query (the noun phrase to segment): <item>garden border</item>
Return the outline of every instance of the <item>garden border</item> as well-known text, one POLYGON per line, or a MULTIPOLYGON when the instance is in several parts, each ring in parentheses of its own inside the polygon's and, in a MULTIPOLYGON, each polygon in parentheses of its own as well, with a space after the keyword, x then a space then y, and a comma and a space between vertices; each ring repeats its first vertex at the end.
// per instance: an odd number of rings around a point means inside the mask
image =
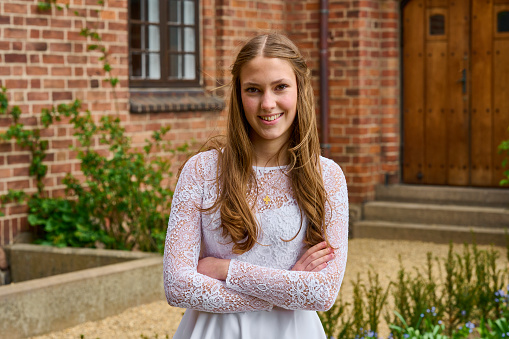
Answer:
MULTIPOLYGON (((119 263, 93 268, 10 284, 0 287, 0 333, 9 338, 20 338, 33 336, 66 328, 88 321, 96 321, 119 313, 130 307, 165 299, 164 294, 162 274, 162 256, 149 253, 143 253, 123 252, 126 262, 119 263)), ((63 249, 51 248, 51 252, 60 251, 65 253, 65 257, 72 255, 82 255, 96 251, 98 255, 105 255, 109 250, 77 249, 63 249)), ((9 257, 13 257, 17 246, 36 246, 34 245, 13 245, 6 249, 9 257)), ((43 258, 48 248, 44 248, 40 255, 43 258)), ((112 256, 118 256, 118 251, 111 251, 112 256)))

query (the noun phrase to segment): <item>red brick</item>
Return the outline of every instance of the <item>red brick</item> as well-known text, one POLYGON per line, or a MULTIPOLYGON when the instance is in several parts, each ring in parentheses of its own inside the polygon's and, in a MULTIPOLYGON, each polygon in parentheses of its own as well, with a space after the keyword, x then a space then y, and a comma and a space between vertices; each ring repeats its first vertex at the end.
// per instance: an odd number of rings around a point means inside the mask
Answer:
POLYGON ((48 71, 47 67, 32 66, 28 66, 27 68, 26 66, 26 74, 29 75, 47 75, 48 73, 48 71))
POLYGON ((37 39, 40 37, 40 30, 32 29, 30 31, 30 38, 37 39))
POLYGON ((67 139, 69 140, 53 140, 51 141, 51 145, 53 149, 68 149, 70 145, 71 147, 73 144, 73 140, 67 139))
POLYGON ((5 59, 4 59, 6 63, 26 63, 27 61, 27 56, 24 54, 5 54, 5 59))
POLYGON ((45 101, 49 99, 49 94, 46 92, 31 92, 27 93, 27 99, 30 101, 45 101))
POLYGON ((88 39, 80 34, 79 32, 75 32, 71 30, 67 32, 67 40, 74 41, 85 41, 88 39))
POLYGON ((30 188, 30 181, 28 180, 19 180, 15 181, 7 182, 7 187, 8 189, 17 190, 26 189, 30 188))
POLYGON ((13 25, 18 26, 24 26, 25 24, 25 17, 23 16, 13 16, 12 21, 13 19, 13 25))
POLYGON ((87 88, 88 86, 88 81, 85 79, 81 79, 83 80, 68 80, 68 87, 71 88, 87 88))
POLYGON ((26 29, 12 28, 4 28, 4 34, 5 38, 24 39, 28 38, 27 37, 27 31, 26 29))
MULTIPOLYGON (((20 116, 19 122, 27 126, 36 126, 37 124, 37 118, 33 116, 29 117, 26 117, 22 116, 21 118, 20 116)), ((20 106, 22 112, 24 111, 20 106)))
POLYGON ((10 48, 10 42, 6 41, 0 41, 0 50, 9 50, 10 48))
POLYGON ((23 4, 17 4, 7 3, 3 3, 4 13, 13 13, 26 14, 28 9, 27 5, 23 4))
POLYGON ((73 64, 86 64, 87 62, 87 56, 81 55, 69 55, 67 58, 67 62, 73 64))
POLYGON ((19 41, 15 41, 17 42, 12 42, 12 50, 15 51, 19 51, 23 50, 23 43, 19 41))
POLYGON ((47 43, 43 42, 27 42, 26 45, 26 50, 29 51, 46 51, 47 49, 47 43))
POLYGON ((26 205, 17 205, 9 208, 9 215, 14 215, 27 213, 28 211, 28 206, 26 205))
POLYGON ((70 43, 51 43, 50 46, 50 51, 55 52, 71 52, 72 50, 72 44, 70 43))
POLYGON ((39 63, 40 61, 39 55, 30 55, 30 63, 35 64, 35 63, 39 63))
POLYGON ((53 165, 50 166, 50 173, 54 174, 59 173, 70 173, 72 169, 72 165, 68 163, 67 164, 63 164, 53 165))
POLYGON ((127 30, 127 24, 122 22, 108 22, 108 29, 109 31, 113 31, 118 30, 116 31, 126 32, 127 30))
POLYGON ((64 33, 63 31, 49 30, 43 30, 43 38, 46 39, 63 39, 64 37, 64 33))
POLYGON ((52 100, 56 101, 61 100, 71 100, 73 99, 72 92, 63 92, 59 91, 57 92, 53 92, 52 95, 52 100))
POLYGON ((15 79, 7 79, 9 80, 5 80, 5 87, 10 88, 8 89, 21 88, 27 88, 28 86, 28 82, 27 80, 15 79))
POLYGON ((67 28, 71 28, 72 26, 72 21, 67 19, 58 19, 52 18, 51 23, 51 27, 67 28))
POLYGON ((41 88, 41 81, 38 79, 32 79, 30 82, 30 88, 34 89, 41 88))
POLYGON ((71 76, 72 74, 72 69, 69 67, 53 67, 51 70, 51 75, 54 76, 71 76))
POLYGON ((64 62, 64 57, 60 55, 43 55, 43 63, 48 64, 63 64, 64 62))
POLYGON ((6 16, 0 15, 0 25, 9 25, 10 23, 10 16, 6 16))
POLYGON ((48 20, 47 18, 33 17, 27 17, 26 20, 26 25, 29 26, 47 26, 48 24, 48 20))
POLYGON ((19 230, 22 232, 28 231, 32 230, 29 224, 26 216, 23 216, 18 219, 19 221, 19 230))
POLYGON ((45 79, 43 80, 44 86, 44 88, 65 88, 65 80, 57 79, 45 79))

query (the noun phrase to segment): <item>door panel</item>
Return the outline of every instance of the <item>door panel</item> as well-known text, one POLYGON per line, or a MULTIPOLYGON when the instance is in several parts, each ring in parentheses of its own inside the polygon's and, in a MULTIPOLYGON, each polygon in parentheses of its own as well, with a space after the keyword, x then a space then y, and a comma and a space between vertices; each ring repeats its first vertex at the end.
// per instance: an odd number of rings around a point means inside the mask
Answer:
POLYGON ((468 84, 466 80, 469 63, 469 41, 467 38, 469 35, 469 6, 467 1, 455 1, 450 3, 449 9, 452 15, 449 15, 449 37, 466 37, 462 39, 448 38, 447 82, 452 89, 448 94, 448 104, 446 108, 447 151, 448 157, 447 184, 452 185, 468 185, 470 180, 469 161, 469 125, 468 102, 468 84))
POLYGON ((494 146, 492 142, 492 109, 491 104, 493 87, 492 84, 492 35, 491 24, 486 27, 486 23, 492 23, 492 3, 484 1, 472 1, 472 23, 471 44, 471 77, 472 81, 471 104, 471 184, 474 186, 487 186, 491 184, 492 180, 492 157, 494 150, 494 146))
POLYGON ((424 80, 424 41, 422 38, 425 26, 423 9, 425 0, 411 1, 405 8, 407 15, 403 22, 403 29, 405 33, 405 47, 403 55, 404 59, 404 76, 403 80, 405 87, 403 99, 405 103, 403 110, 403 121, 404 127, 403 138, 403 142, 405 146, 405 156, 403 160, 403 178, 404 182, 413 184, 421 182, 420 178, 422 178, 424 169, 424 152, 422 146, 424 142, 424 99, 424 80))
POLYGON ((425 127, 425 163, 426 169, 424 178, 426 182, 438 184, 447 184, 447 157, 446 115, 445 108, 447 104, 448 84, 444 81, 436 76, 436 74, 447 74, 447 41, 431 41, 426 44, 426 74, 425 83, 427 84, 426 93, 426 111, 424 123, 425 127))
POLYGON ((509 19, 509 0, 480 1, 470 0, 414 0, 408 2, 403 11, 403 182, 410 183, 474 186, 497 186, 502 176, 501 162, 503 157, 497 153, 497 145, 509 136, 507 129, 509 125, 509 30, 507 21, 499 23, 496 18, 509 19))

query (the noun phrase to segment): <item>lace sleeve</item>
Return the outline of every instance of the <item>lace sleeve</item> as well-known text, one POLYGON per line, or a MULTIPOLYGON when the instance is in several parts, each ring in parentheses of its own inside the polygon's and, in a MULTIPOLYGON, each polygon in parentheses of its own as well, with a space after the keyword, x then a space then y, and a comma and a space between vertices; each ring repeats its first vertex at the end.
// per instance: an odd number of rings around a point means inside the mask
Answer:
POLYGON ((328 310, 334 304, 342 282, 346 265, 348 242, 348 198, 345 178, 343 173, 336 163, 324 163, 324 183, 328 196, 329 202, 326 206, 326 215, 327 233, 330 243, 335 249, 335 257, 326 268, 319 272, 295 272, 258 266, 236 260, 231 261, 226 282, 227 287, 252 295, 271 302, 275 305, 289 309, 299 309, 321 311, 328 310))
POLYGON ((164 287, 168 303, 173 306, 217 313, 229 313, 272 309, 272 304, 261 299, 228 289, 223 282, 198 273, 197 268, 200 253, 201 233, 201 212, 197 209, 201 206, 204 178, 203 167, 200 163, 200 154, 190 159, 183 169, 177 185, 173 199, 165 245, 163 264, 164 287))

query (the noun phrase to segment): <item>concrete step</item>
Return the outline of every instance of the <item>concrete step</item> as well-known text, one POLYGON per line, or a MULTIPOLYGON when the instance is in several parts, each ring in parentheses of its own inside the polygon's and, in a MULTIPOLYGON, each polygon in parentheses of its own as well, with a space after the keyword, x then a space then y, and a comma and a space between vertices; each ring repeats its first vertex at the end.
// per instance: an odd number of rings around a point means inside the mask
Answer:
POLYGON ((478 206, 504 207, 509 208, 509 188, 483 188, 461 187, 439 186, 413 185, 402 185, 389 185, 385 186, 381 185, 376 187, 376 200, 381 201, 421 202, 426 203, 455 205, 478 206))
POLYGON ((384 221, 423 224, 432 224, 488 227, 501 228, 505 228, 509 227, 509 208, 493 207, 467 206, 430 204, 418 203, 410 203, 383 201, 368 202, 364 206, 364 220, 384 221))
POLYGON ((401 223, 395 222, 365 220, 354 223, 352 231, 354 238, 370 238, 400 240, 415 240, 427 242, 444 243, 448 243, 452 241, 456 243, 472 243, 474 238, 477 244, 492 244, 498 246, 506 246, 506 229, 498 228, 468 227, 464 226, 431 224, 401 223))

